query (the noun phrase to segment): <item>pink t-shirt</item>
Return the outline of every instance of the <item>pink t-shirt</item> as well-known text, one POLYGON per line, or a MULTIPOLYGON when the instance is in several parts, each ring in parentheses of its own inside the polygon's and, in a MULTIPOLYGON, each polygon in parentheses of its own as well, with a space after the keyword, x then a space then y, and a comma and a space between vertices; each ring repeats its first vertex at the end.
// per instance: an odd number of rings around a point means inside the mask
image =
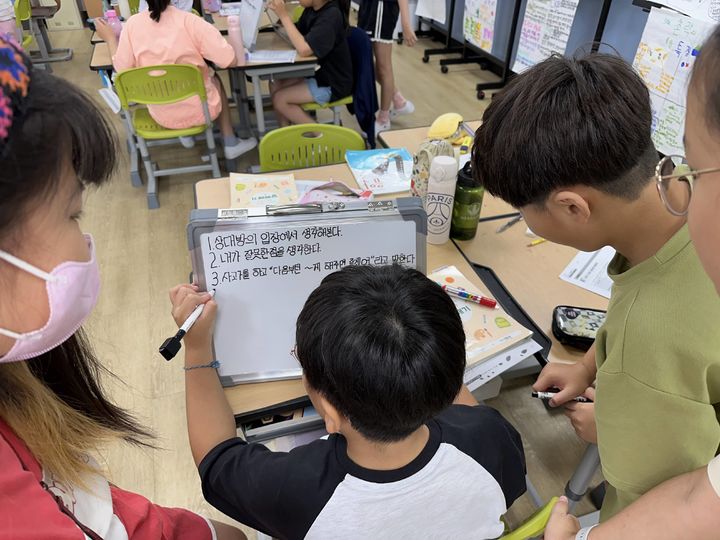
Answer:
MULTIPOLYGON (((113 62, 114 67, 118 72, 132 68, 164 64, 190 64, 199 67, 204 76, 210 114, 213 119, 217 117, 221 109, 221 102, 219 92, 212 79, 212 72, 205 63, 205 58, 221 68, 227 68, 235 58, 234 50, 216 28, 197 15, 180 10, 169 5, 161 15, 159 23, 152 20, 149 11, 142 12, 130 17, 124 26, 113 62)), ((181 129, 203 124, 205 121, 199 97, 195 96, 186 100, 170 105, 149 106, 150 115, 162 126, 172 129, 181 129)))

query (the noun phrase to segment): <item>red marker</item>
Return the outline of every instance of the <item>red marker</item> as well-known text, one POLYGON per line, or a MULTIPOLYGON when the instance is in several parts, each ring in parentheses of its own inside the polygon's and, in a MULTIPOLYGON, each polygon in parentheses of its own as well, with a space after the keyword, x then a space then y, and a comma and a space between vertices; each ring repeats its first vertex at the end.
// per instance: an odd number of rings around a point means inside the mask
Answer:
POLYGON ((442 285, 443 290, 450 295, 464 300, 472 302, 491 308, 497 308, 497 302, 493 299, 478 295, 473 294, 468 292, 463 289, 458 288, 447 285, 442 285))

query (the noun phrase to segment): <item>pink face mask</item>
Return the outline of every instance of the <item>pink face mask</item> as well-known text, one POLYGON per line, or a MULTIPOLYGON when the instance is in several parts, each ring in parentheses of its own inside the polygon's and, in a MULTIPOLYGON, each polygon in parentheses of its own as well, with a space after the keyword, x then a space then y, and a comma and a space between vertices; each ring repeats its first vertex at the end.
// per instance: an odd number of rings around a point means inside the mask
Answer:
POLYGON ((100 280, 93 239, 91 235, 85 235, 90 253, 90 260, 86 262, 65 262, 54 268, 49 274, 5 252, 0 251, 0 259, 45 281, 50 311, 49 319, 43 328, 25 333, 17 333, 0 327, 0 334, 16 340, 15 344, 5 355, 0 357, 0 363, 18 361, 36 357, 49 351, 61 344, 73 335, 87 318, 96 304, 99 294, 100 280))

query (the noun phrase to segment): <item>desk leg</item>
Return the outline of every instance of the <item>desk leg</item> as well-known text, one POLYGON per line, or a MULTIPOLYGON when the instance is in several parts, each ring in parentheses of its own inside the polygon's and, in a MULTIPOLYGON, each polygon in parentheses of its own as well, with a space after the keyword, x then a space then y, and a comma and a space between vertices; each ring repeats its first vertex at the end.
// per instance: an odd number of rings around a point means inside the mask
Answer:
POLYGON ((599 451, 597 445, 589 443, 577 468, 568 482, 565 488, 565 494, 569 501, 570 512, 579 501, 580 501, 587 491, 593 476, 600 465, 599 451))
POLYGON ((238 111, 239 116, 238 135, 242 138, 252 137, 252 127, 250 119, 250 113, 248 101, 248 95, 243 72, 235 69, 230 69, 229 74, 231 87, 238 111))
POLYGON ((73 55, 73 49, 67 48, 57 49, 53 47, 47 32, 47 26, 45 21, 38 24, 42 38, 46 46, 46 49, 49 55, 60 55, 53 58, 53 61, 66 61, 71 59, 73 55))
POLYGON ((265 125, 263 101, 260 76, 258 75, 252 75, 253 89, 254 95, 253 97, 254 101, 258 134, 261 138, 265 133, 265 125))

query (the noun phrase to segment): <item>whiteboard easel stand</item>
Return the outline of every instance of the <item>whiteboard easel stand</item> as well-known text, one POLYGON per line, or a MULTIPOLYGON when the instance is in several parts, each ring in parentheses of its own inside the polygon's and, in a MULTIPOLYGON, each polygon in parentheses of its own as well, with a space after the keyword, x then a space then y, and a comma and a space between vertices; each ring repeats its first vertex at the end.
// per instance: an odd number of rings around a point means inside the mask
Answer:
MULTIPOLYGON (((445 37, 445 46, 441 48, 424 49, 423 62, 428 63, 431 55, 460 54, 464 53, 464 46, 453 46, 452 34, 452 30, 455 12, 455 8, 456 0, 450 0, 448 13, 446 18, 447 30, 445 37)), ((432 36, 432 29, 426 33, 432 36)), ((432 27, 432 21, 428 21, 431 27, 432 27)), ((419 17, 420 23, 421 23, 423 19, 419 17)))
POLYGON ((490 53, 477 47, 465 40, 462 47, 462 57, 457 59, 444 59, 440 61, 441 70, 444 74, 448 72, 448 65, 453 65, 469 63, 479 63, 482 70, 489 69, 497 74, 496 68, 500 71, 500 81, 485 83, 478 83, 476 86, 476 95, 477 99, 481 100, 485 98, 485 90, 493 90, 503 88, 513 74, 511 67, 513 48, 517 28, 519 20, 521 1, 515 0, 514 4, 514 8, 506 50, 505 59, 500 61, 490 53))
POLYGON ((511 67, 511 63, 514 43, 520 14, 521 0, 515 0, 514 5, 514 9, 506 49, 505 58, 502 67, 501 81, 486 83, 478 83, 476 86, 476 95, 477 99, 481 100, 485 98, 485 90, 493 90, 503 88, 507 83, 513 74, 511 67))

